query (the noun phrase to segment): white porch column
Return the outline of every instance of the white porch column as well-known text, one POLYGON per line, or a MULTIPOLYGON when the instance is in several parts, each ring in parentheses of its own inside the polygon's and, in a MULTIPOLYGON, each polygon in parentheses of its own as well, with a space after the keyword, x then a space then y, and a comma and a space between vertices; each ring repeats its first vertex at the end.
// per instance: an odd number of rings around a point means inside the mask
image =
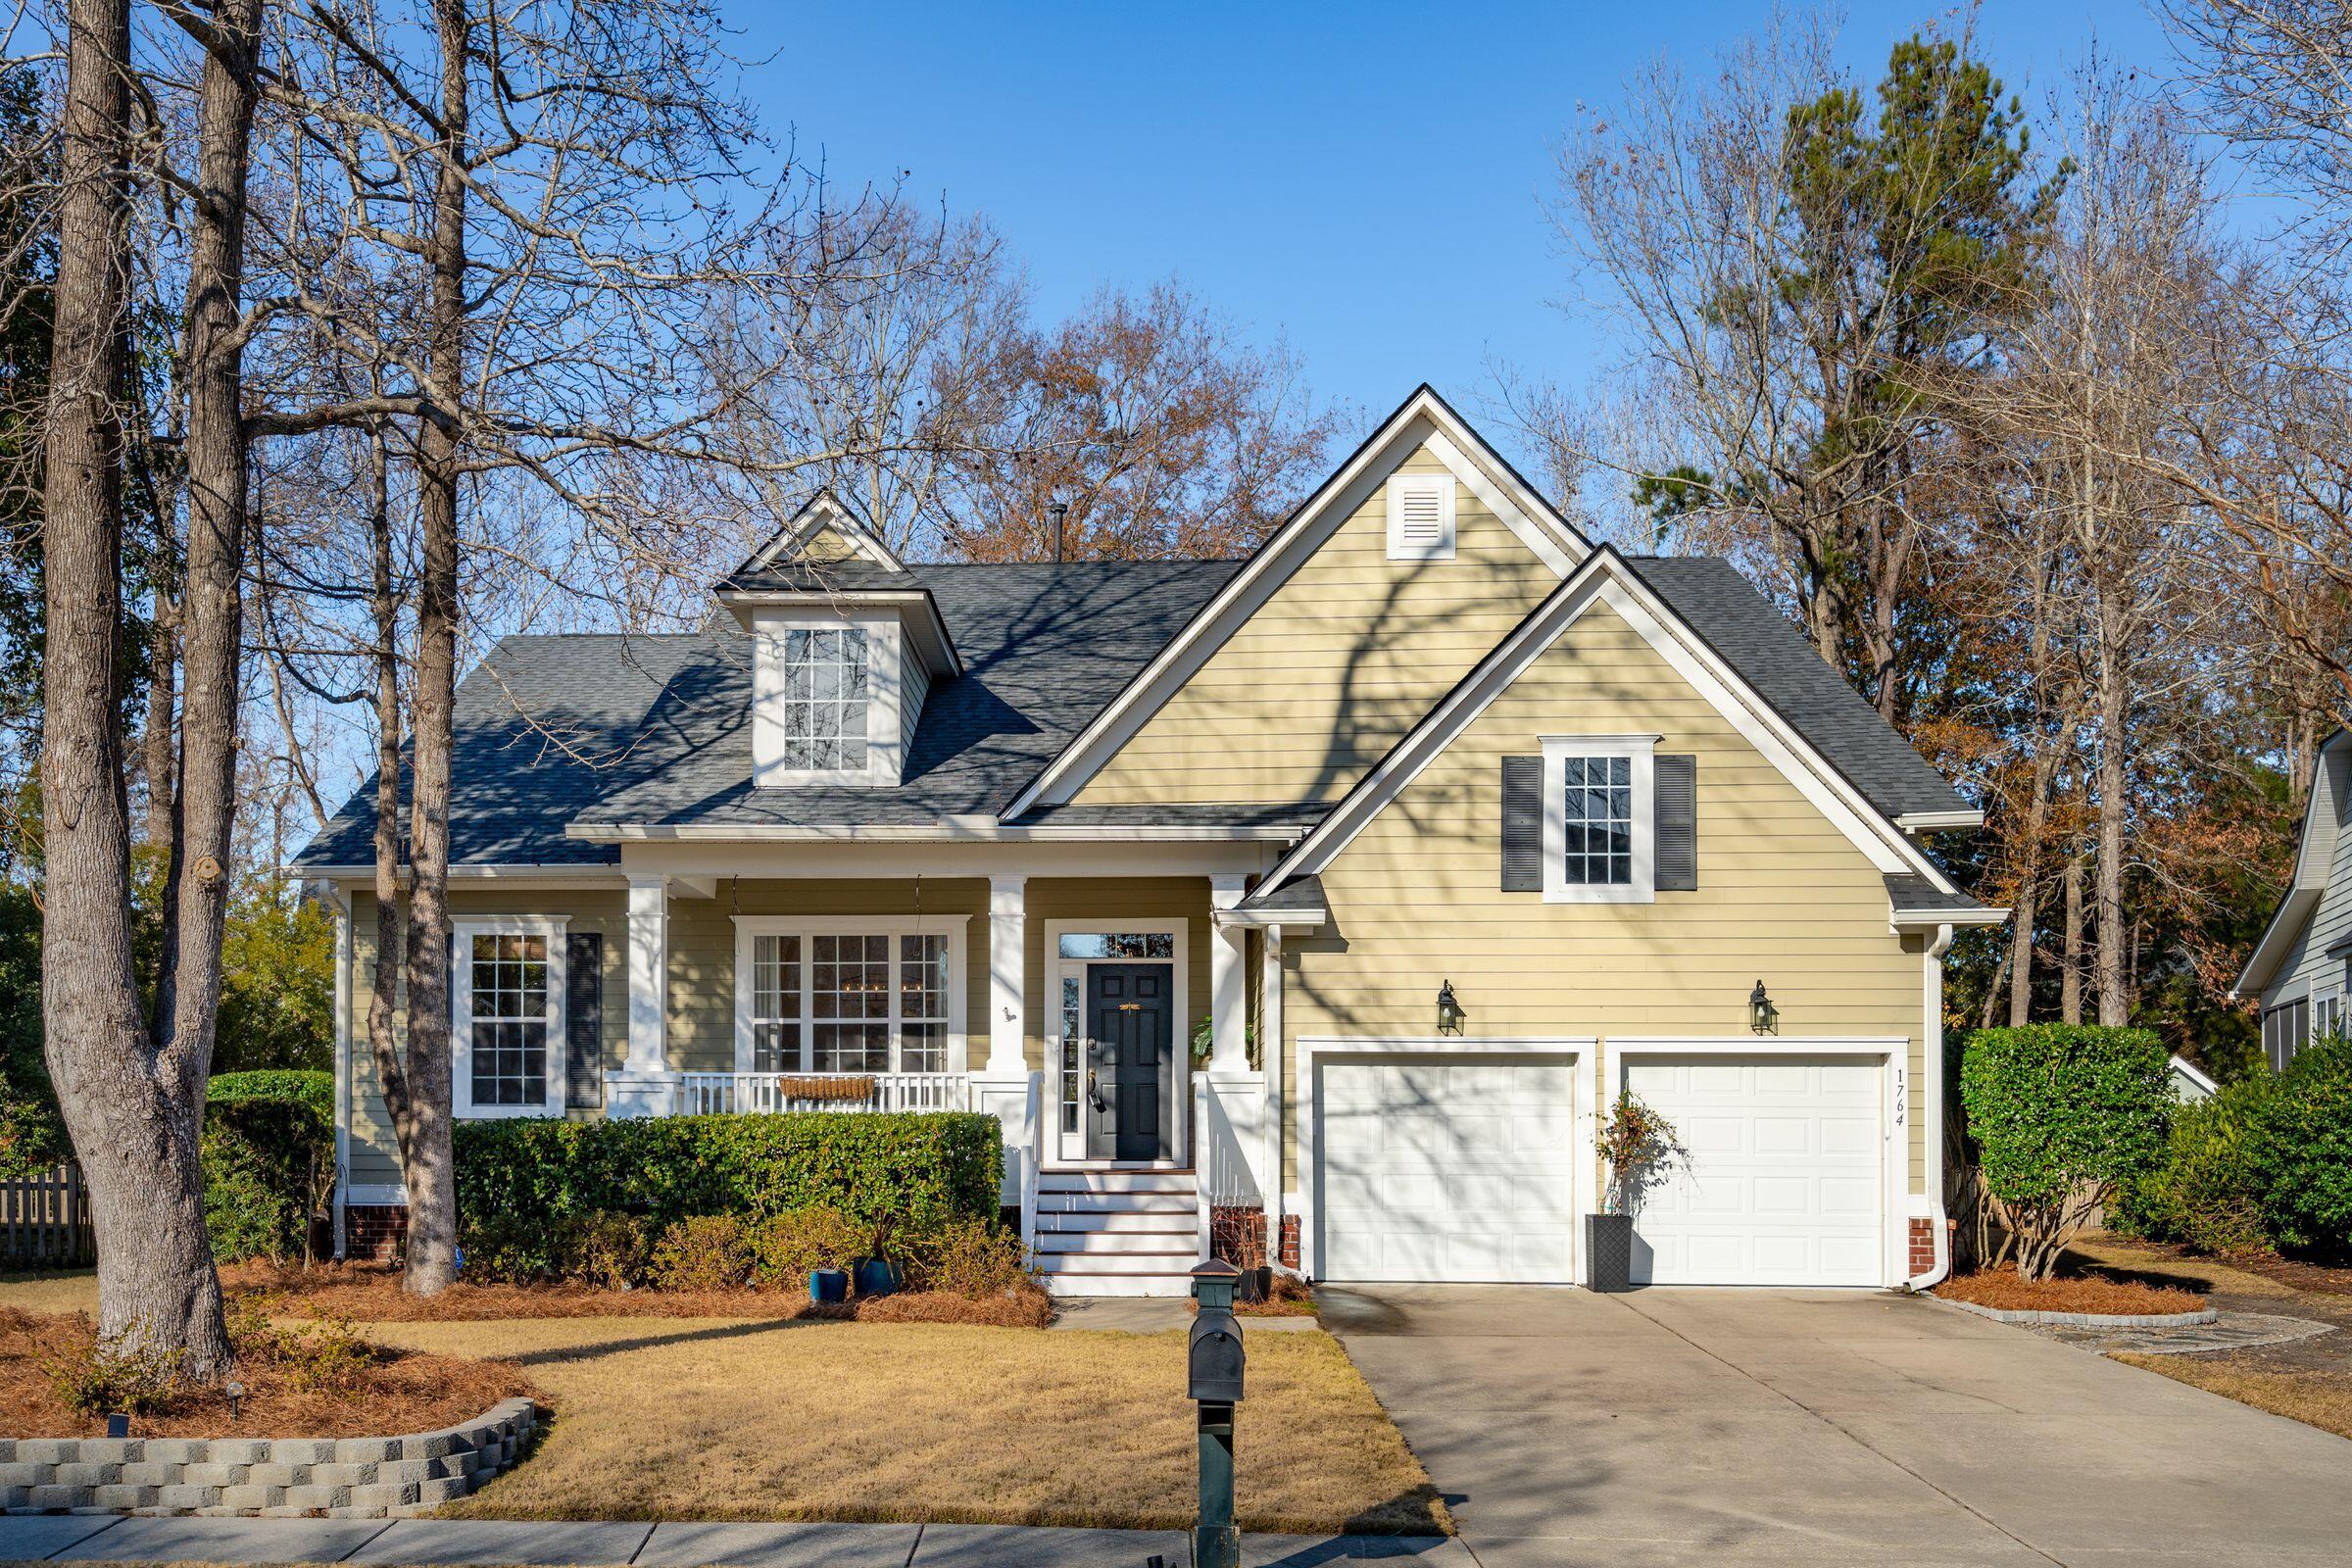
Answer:
MULTIPOLYGON (((1248 1059, 1247 1025, 1246 928, 1221 926, 1211 921, 1210 950, 1212 1051, 1205 1070, 1212 1076, 1241 1076, 1251 1072, 1248 1059)), ((1212 907, 1229 910, 1241 902, 1247 891, 1247 877, 1240 874, 1212 874, 1209 879, 1212 907)))
POLYGON ((1025 1058, 1025 875, 1002 874, 990 877, 988 1054, 985 1067, 971 1074, 972 1109, 996 1115, 1004 1129, 1004 1154, 1001 1202, 1023 1209, 1024 1243, 1033 1218, 1035 1182, 1043 1124, 1039 1075, 1031 1072, 1025 1058))
POLYGON ((675 1083, 666 1056, 666 1013, 668 876, 660 874, 630 874, 628 881, 628 972, 629 994, 627 1054, 621 1071, 607 1084, 607 1114, 621 1117, 668 1114, 673 1109, 675 1083))
POLYGON ((1026 934, 1024 875, 995 875, 990 878, 990 1047, 986 1072, 989 1077, 1011 1077, 1026 1073, 1024 978, 1026 934))

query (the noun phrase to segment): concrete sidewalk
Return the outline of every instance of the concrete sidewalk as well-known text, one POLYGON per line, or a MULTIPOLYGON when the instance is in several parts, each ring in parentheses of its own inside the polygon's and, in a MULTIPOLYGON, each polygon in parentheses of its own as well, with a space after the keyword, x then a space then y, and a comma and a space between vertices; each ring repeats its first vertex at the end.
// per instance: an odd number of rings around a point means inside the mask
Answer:
MULTIPOLYGON (((394 1521, 40 1515, 0 1517, 0 1561, 266 1564, 527 1565, 531 1568, 1145 1568, 1155 1555, 1166 1568, 1190 1568, 1190 1537, 1183 1532, 933 1525, 523 1522, 414 1519, 394 1521)), ((1457 1541, 1433 1538, 1244 1536, 1244 1568, 1310 1568, 1363 1561, 1421 1564, 1428 1568, 1475 1568, 1473 1558, 1457 1541)))

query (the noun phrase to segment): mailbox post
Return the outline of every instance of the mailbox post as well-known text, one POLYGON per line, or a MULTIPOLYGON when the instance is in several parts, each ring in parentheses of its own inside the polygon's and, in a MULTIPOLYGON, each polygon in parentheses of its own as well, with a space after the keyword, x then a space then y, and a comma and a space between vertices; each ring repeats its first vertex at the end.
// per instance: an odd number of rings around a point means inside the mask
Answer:
POLYGON ((1239 1568, 1238 1531, 1234 1521, 1234 1406, 1243 1396, 1245 1357, 1240 1328, 1231 1310, 1240 1272, 1231 1264, 1212 1257, 1191 1270, 1198 1309, 1191 1328, 1188 1350, 1189 1395, 1197 1403, 1199 1434, 1199 1513, 1195 1558, 1196 1568, 1239 1568))

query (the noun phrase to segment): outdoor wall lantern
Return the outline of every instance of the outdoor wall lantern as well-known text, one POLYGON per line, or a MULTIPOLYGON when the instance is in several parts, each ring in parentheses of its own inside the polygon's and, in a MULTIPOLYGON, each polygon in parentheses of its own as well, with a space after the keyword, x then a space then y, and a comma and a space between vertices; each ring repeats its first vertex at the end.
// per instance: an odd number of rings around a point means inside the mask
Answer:
POLYGON ((1748 1007, 1752 1031, 1760 1035, 1778 1033, 1779 1012, 1767 993, 1764 983, 1759 978, 1748 998, 1748 1007))
POLYGON ((1459 1035, 1463 1029, 1464 1013, 1456 999, 1453 989, 1448 980, 1442 983, 1437 1002, 1438 1032, 1444 1035, 1459 1035))

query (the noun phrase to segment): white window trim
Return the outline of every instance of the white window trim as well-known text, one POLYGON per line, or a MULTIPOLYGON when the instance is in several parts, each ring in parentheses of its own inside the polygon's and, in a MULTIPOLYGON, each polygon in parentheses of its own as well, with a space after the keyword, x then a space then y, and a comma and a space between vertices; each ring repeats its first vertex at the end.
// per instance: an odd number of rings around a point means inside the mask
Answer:
POLYGON ((823 607, 760 610, 755 620, 754 737, 755 784, 760 787, 822 785, 888 786, 901 782, 906 735, 902 723, 903 659, 907 656, 902 623, 896 615, 849 614, 823 607), (861 768, 792 768, 779 764, 784 743, 781 689, 784 633, 808 630, 860 631, 867 640, 867 764, 861 768))
POLYGON ((1046 1043, 1044 1109, 1055 1165, 1088 1164, 1086 1117, 1082 1114, 1075 1134, 1062 1131, 1062 981, 1071 976, 1080 982, 1082 1009, 1087 969, 1096 963, 1172 961, 1171 989, 1174 999, 1175 1092, 1163 1111, 1169 1118, 1171 1158, 1181 1166, 1189 1154, 1189 1114, 1192 1071, 1190 1040, 1195 1021, 1190 1016, 1188 919, 1102 919, 1048 920, 1045 925, 1046 992, 1041 1000, 1046 1043), (1062 958, 1059 950, 1063 936, 1096 934, 1170 935, 1172 939, 1172 959, 1062 958))
POLYGON ((1387 515, 1387 555, 1393 561, 1444 561, 1455 559, 1457 539, 1456 516, 1456 480, 1451 470, 1436 473, 1395 473, 1387 479, 1385 489, 1387 515), (1418 547, 1403 538, 1404 497, 1411 491, 1432 490, 1439 499, 1440 537, 1431 545, 1418 547))
POLYGON ((1567 904, 1653 903, 1655 899, 1655 836, 1654 750, 1658 737, 1653 735, 1541 736, 1543 755, 1543 815, 1544 902, 1567 904), (1571 757, 1624 757, 1631 760, 1633 826, 1631 882, 1623 885, 1572 884, 1565 879, 1565 827, 1564 761, 1571 757))
POLYGON ((455 948, 451 979, 451 1024, 454 1114, 461 1118, 563 1117, 565 1109, 565 1064, 568 1051, 564 1001, 566 993, 565 955, 568 915, 504 915, 462 917, 453 922, 455 948), (546 1014, 548 1037, 545 1063, 547 1094, 542 1105, 476 1105, 472 1099, 471 946, 474 938, 487 935, 542 936, 547 944, 546 1014))
POLYGON ((948 973, 946 981, 946 1074, 968 1072, 965 1025, 965 947, 969 915, 841 917, 814 920, 788 916, 751 916, 735 915, 734 1070, 740 1074, 754 1072, 754 942, 757 937, 790 935, 805 939, 801 970, 801 1065, 782 1070, 789 1072, 813 1072, 812 963, 808 955, 808 939, 819 936, 883 936, 890 939, 893 1058, 899 1054, 900 938, 906 936, 945 936, 948 943, 948 973))

